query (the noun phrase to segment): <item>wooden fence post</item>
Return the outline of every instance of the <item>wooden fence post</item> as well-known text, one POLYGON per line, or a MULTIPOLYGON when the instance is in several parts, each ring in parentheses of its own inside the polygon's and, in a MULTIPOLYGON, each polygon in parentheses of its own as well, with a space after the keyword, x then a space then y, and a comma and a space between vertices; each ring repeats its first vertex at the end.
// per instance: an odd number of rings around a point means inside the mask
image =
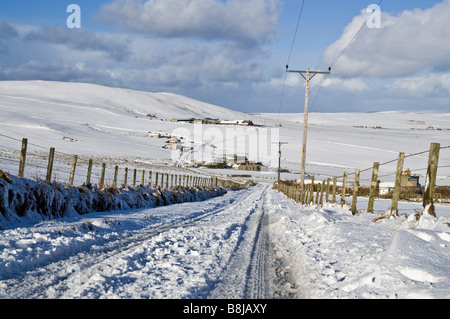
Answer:
POLYGON ((304 201, 305 205, 308 205, 309 204, 310 190, 310 186, 311 186, 310 184, 306 184, 304 187, 305 191, 305 197, 304 201))
POLYGON ((398 216, 398 201, 400 196, 401 184, 401 177, 403 170, 404 159, 405 155, 404 153, 400 153, 399 156, 397 166, 396 176, 394 189, 392 202, 390 214, 392 216, 398 216))
POLYGON ((128 168, 125 168, 124 179, 124 186, 127 186, 128 170, 128 168))
POLYGON ((426 182, 423 197, 423 208, 425 209, 427 205, 431 205, 427 212, 431 215, 435 216, 433 203, 434 191, 436 181, 437 171, 439 156, 440 148, 440 144, 436 143, 432 143, 430 146, 429 157, 428 163, 427 170, 426 182))
POLYGON ((141 186, 144 186, 145 172, 145 170, 142 171, 141 186))
POLYGON ((90 180, 92 171, 93 161, 91 158, 89 161, 87 174, 86 181, 86 186, 89 186, 90 184, 90 180))
POLYGON ((336 203, 336 192, 337 182, 337 178, 335 175, 333 178, 332 196, 332 202, 333 204, 336 203))
POLYGON ((340 203, 342 206, 346 203, 345 202, 346 187, 347 177, 348 173, 346 172, 344 172, 343 181, 341 192, 341 199, 340 203))
POLYGON ((308 205, 309 201, 309 186, 310 186, 309 184, 305 184, 305 186, 303 188, 303 203, 304 205, 308 205))
POLYGON ((73 185, 76 168, 78 155, 74 155, 73 158, 72 168, 71 169, 69 181, 69 185, 73 185))
POLYGON ((117 182, 118 174, 119 166, 116 165, 115 167, 114 178, 113 183, 113 187, 116 187, 117 186, 117 182))
POLYGON ((18 176, 19 178, 23 178, 24 176, 24 172, 26 159, 27 145, 28 140, 25 138, 23 138, 22 142, 21 153, 18 176))
POLYGON ((355 215, 357 211, 356 206, 357 202, 357 198, 359 189, 359 185, 360 171, 358 168, 355 173, 355 177, 354 181, 353 192, 352 205, 351 210, 353 215, 355 215))
POLYGON ((137 170, 138 169, 134 169, 133 174, 133 187, 136 187, 137 170))
POLYGON ((54 158, 55 148, 50 148, 49 158, 48 163, 47 170, 46 181, 47 183, 51 181, 51 177, 52 173, 54 158))
POLYGON ((100 183, 100 189, 103 189, 105 186, 105 175, 106 167, 106 163, 102 163, 102 167, 100 183))
POLYGON ((328 203, 329 201, 329 192, 330 182, 330 178, 327 178, 326 191, 325 198, 325 202, 328 203))
POLYGON ((367 213, 368 212, 372 213, 374 209, 374 200, 377 193, 378 180, 379 162, 374 162, 373 166, 372 177, 370 188, 367 213))
POLYGON ((158 187, 158 179, 159 175, 158 177, 159 173, 160 172, 156 172, 155 175, 155 187, 158 187))
POLYGON ((325 189, 325 180, 323 180, 321 186, 320 198, 319 203, 321 205, 323 205, 323 197, 325 189))
POLYGON ((153 186, 152 185, 152 171, 150 171, 149 174, 149 187, 153 186))
POLYGON ((320 186, 321 185, 320 182, 318 182, 316 188, 317 188, 316 195, 314 202, 314 204, 316 204, 317 206, 319 198, 320 186))
POLYGON ((310 194, 309 203, 313 203, 314 201, 314 176, 312 176, 311 179, 311 183, 310 194))

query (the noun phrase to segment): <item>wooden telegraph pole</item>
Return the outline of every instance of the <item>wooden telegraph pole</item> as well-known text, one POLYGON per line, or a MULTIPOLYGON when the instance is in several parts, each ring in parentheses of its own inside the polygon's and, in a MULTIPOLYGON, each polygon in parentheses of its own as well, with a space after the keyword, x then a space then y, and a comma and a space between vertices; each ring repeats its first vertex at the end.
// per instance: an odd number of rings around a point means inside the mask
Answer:
POLYGON ((312 71, 311 72, 309 68, 305 71, 288 70, 288 64, 286 67, 286 72, 298 73, 305 79, 306 83, 305 105, 304 112, 303 136, 303 143, 301 165, 301 177, 300 182, 301 190, 303 190, 304 186, 305 171, 306 155, 307 129, 308 121, 309 92, 309 82, 315 75, 320 74, 331 74, 331 66, 328 71, 329 72, 312 71))
POLYGON ((277 143, 279 147, 278 158, 278 179, 277 177, 278 184, 279 186, 280 182, 281 164, 281 145, 288 144, 287 142, 279 142, 277 143))

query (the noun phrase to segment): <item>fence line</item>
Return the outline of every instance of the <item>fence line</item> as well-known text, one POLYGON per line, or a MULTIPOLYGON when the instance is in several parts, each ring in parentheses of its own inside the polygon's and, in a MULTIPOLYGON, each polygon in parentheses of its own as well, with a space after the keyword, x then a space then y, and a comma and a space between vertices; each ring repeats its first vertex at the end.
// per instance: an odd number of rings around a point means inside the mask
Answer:
POLYGON ((5 171, 14 175, 13 170, 18 169, 17 177, 23 178, 31 173, 25 174, 28 167, 34 167, 34 179, 38 180, 42 179, 48 182, 54 181, 59 182, 63 180, 69 185, 94 185, 92 181, 97 180, 100 188, 126 186, 144 186, 165 188, 186 187, 204 188, 211 187, 242 187, 244 183, 215 176, 206 176, 199 174, 192 174, 176 173, 161 169, 149 169, 141 167, 129 167, 121 168, 116 164, 94 161, 86 156, 80 157, 76 155, 60 152, 53 148, 47 148, 37 144, 31 143, 25 138, 21 140, 0 133, 1 138, 2 137, 22 142, 22 147, 19 151, 9 147, 3 149, 13 150, 13 154, 4 152, 0 148, 0 168, 8 167, 5 171), (28 149, 29 145, 36 147, 43 150, 47 150, 48 153, 38 152, 40 153, 32 152, 28 149), (2 161, 6 161, 13 164, 3 165, 2 161))
MULTIPOLYGON (((332 198, 331 203, 336 203, 337 183, 337 178, 342 179, 341 194, 341 205, 345 205, 345 199, 347 192, 347 187, 352 189, 352 199, 351 210, 354 215, 357 214, 356 205, 357 197, 359 196, 360 180, 360 173, 372 170, 372 176, 369 191, 369 199, 367 212, 373 212, 373 206, 374 200, 379 191, 378 184, 378 178, 392 175, 396 175, 391 208, 390 209, 390 216, 397 216, 398 210, 398 202, 400 197, 401 185, 401 177, 403 174, 403 167, 405 158, 422 155, 428 153, 428 166, 424 168, 410 170, 408 171, 426 170, 426 182, 423 193, 423 206, 432 216, 434 213, 434 193, 438 168, 450 167, 449 165, 438 166, 440 150, 449 149, 450 146, 440 147, 439 143, 431 143, 429 150, 419 152, 406 155, 403 153, 399 153, 399 157, 394 160, 390 160, 382 163, 374 162, 373 167, 362 169, 357 169, 353 172, 346 172, 341 176, 334 176, 331 194, 332 198), (384 175, 378 175, 380 166, 386 165, 397 161, 397 168, 395 172, 384 175), (353 186, 349 187, 347 177, 354 175, 353 186)), ((302 205, 308 205, 312 203, 319 204, 323 204, 323 196, 325 191, 325 201, 329 203, 330 187, 330 178, 327 178, 327 182, 325 187, 325 180, 318 184, 314 184, 314 176, 312 176, 311 184, 306 184, 303 189, 298 183, 286 181, 279 183, 275 183, 275 188, 302 205), (315 201, 313 198, 315 192, 315 201)))
MULTIPOLYGON (((423 151, 406 155, 403 157, 406 158, 412 157, 424 154, 429 153, 430 149, 423 151)), ((378 164, 381 166, 383 166, 398 161, 398 158, 397 158, 378 164)), ((368 167, 370 168, 361 169, 360 171, 361 173, 372 169, 372 167, 368 167)), ((446 146, 444 147, 440 147, 440 150, 446 149, 450 148, 450 146, 446 146)), ((348 176, 356 174, 354 172, 352 173, 348 173, 348 176)), ((391 173, 394 174, 396 173, 391 173)), ((390 175, 385 175, 388 176, 390 175)), ((340 177, 342 177, 341 175, 340 177)))

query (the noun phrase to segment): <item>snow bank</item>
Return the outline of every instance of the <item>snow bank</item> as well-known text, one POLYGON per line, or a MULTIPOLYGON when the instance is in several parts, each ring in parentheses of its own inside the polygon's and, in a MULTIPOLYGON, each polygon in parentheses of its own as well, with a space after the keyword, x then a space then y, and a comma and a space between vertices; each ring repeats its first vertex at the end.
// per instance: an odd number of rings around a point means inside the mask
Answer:
MULTIPOLYGON (((290 277, 287 292, 299 298, 348 298, 352 299, 365 298, 398 298, 402 299, 417 298, 450 298, 450 270, 448 266, 450 259, 450 229, 448 225, 450 218, 450 207, 436 204, 438 214, 436 218, 424 213, 418 221, 413 215, 421 207, 421 203, 399 202, 399 217, 373 222, 374 217, 384 214, 391 201, 376 200, 374 214, 364 213, 357 217, 352 215, 348 205, 325 204, 321 207, 316 205, 302 206, 297 204, 283 195, 270 193, 272 204, 271 225, 271 238, 274 249, 274 255, 285 266, 282 270, 290 277)), ((361 198, 358 204, 366 206, 368 200, 361 198)))
POLYGON ((49 220, 82 215, 93 212, 116 211, 140 208, 148 208, 186 202, 201 201, 214 197, 223 195, 228 191, 224 188, 187 188, 181 187, 170 189, 151 188, 147 186, 115 188, 111 187, 102 189, 90 186, 70 186, 59 183, 48 183, 26 179, 19 179, 13 175, 7 178, 0 178, 0 228, 10 228, 20 224, 33 223, 44 220, 49 220))

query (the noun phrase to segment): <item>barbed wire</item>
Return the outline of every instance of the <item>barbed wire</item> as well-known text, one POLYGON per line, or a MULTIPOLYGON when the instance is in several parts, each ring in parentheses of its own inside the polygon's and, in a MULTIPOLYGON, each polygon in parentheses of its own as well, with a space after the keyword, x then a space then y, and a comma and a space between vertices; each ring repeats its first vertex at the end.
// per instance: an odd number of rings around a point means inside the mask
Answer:
MULTIPOLYGON (((130 181, 140 186, 143 174, 145 183, 150 182, 150 173, 152 173, 152 185, 160 184, 164 176, 164 185, 174 186, 181 180, 180 176, 185 176, 186 184, 189 179, 202 178, 218 177, 222 180, 223 178, 216 175, 204 174, 190 170, 183 171, 170 171, 171 167, 163 168, 151 168, 148 166, 161 166, 160 164, 140 163, 130 163, 125 158, 125 162, 132 165, 125 165, 128 172, 127 180, 125 180, 125 171, 123 167, 117 171, 117 183, 122 185, 121 181, 128 185, 131 185, 130 181), (169 176, 173 176, 174 185, 171 177, 169 182, 169 176), (158 181, 155 180, 158 174, 158 181), (133 174, 136 170, 136 175, 133 174)), ((35 143, 31 143, 27 140, 26 167, 31 168, 26 175, 36 180, 43 180, 42 176, 46 175, 48 168, 48 148, 35 143), (45 150, 47 152, 33 152, 28 149, 29 145, 45 150), (35 171, 30 173, 31 170, 35 171)), ((52 174, 52 180, 61 182, 64 178, 68 181, 72 169, 73 161, 69 160, 75 155, 55 150, 55 155, 53 159, 52 174)), ((75 169, 74 184, 82 185, 87 178, 88 167, 86 165, 91 159, 88 160, 88 156, 79 156, 75 169)), ((0 163, 4 161, 16 164, 18 168, 20 161, 20 149, 15 149, 4 145, 0 145, 0 163), (7 158, 6 154, 17 158, 7 158)), ((115 168, 120 166, 114 158, 112 163, 105 163, 104 181, 111 186, 115 173, 115 168), (114 172, 107 169, 114 167, 114 172)), ((102 174, 103 164, 93 161, 90 176, 91 181, 96 179, 100 180, 102 174)), ((0 137, 20 142, 22 144, 23 139, 20 139, 0 133, 0 137)), ((11 173, 11 168, 9 167, 6 172, 11 173)), ((15 164, 9 164, 7 166, 11 166, 15 164)))
MULTIPOLYGON (((426 151, 422 151, 415 153, 405 155, 404 158, 407 158, 416 156, 421 155, 427 153, 429 153, 429 150, 424 150, 426 151)), ((394 162, 398 161, 398 158, 384 162, 379 163, 379 165, 380 167, 394 162)), ((360 173, 374 169, 372 168, 374 167, 370 167, 360 170, 360 173)), ((348 171, 347 176, 355 175, 357 173, 355 172, 349 172, 348 171)), ((443 146, 445 147, 440 147, 440 150, 446 149, 450 148, 450 146, 443 146)), ((343 175, 338 177, 339 178, 343 177, 343 175)), ((438 164, 438 168, 444 166, 439 166, 438 164)), ((394 174, 396 173, 391 173, 394 174)))

